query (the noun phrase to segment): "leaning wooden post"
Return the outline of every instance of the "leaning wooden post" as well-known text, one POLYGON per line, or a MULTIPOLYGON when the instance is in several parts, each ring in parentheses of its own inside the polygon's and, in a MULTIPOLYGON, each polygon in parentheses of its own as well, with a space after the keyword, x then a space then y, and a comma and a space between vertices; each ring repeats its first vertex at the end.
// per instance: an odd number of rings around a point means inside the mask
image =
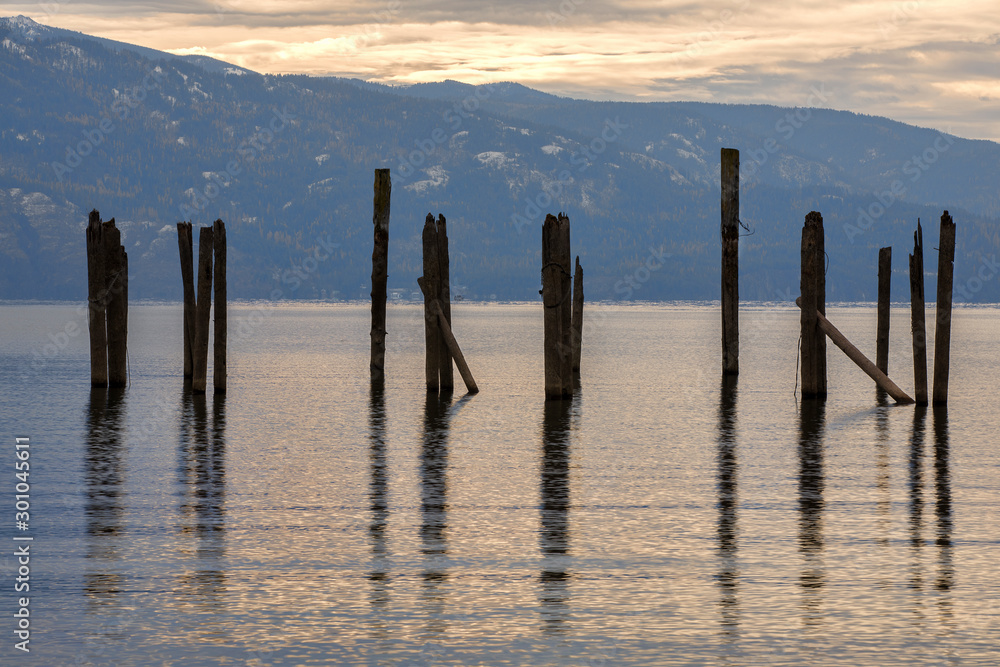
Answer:
MULTIPOLYGON (((438 296, 440 307, 450 327, 451 321, 450 278, 450 262, 446 218, 439 213, 436 226, 438 249, 438 277, 439 281, 438 296)), ((440 391, 446 393, 454 392, 454 377, 451 352, 443 335, 439 337, 440 345, 438 354, 440 391)))
MULTIPOLYGON (((868 359, 821 313, 815 311, 817 325, 820 331, 827 336, 853 361, 871 378, 876 382, 877 386, 883 390, 899 403, 905 404, 914 403, 914 400, 910 397, 868 359)), ((805 309, 803 297, 798 297, 795 302, 800 308, 805 309)))
POLYGON ((739 151, 731 148, 721 148, 721 231, 722 253, 722 285, 721 294, 723 375, 737 375, 739 371, 739 326, 738 322, 739 300, 738 280, 739 208, 739 151))
POLYGON ((879 249, 878 264, 878 288, 877 323, 876 365, 884 374, 888 373, 889 340, 890 320, 891 280, 891 262, 892 250, 891 246, 879 249))
POLYGON ((183 373, 185 379, 191 379, 193 372, 193 348, 195 336, 196 303, 194 281, 192 224, 188 222, 177 222, 177 228, 183 291, 183 373))
POLYGON ((213 229, 209 227, 202 227, 199 233, 199 257, 197 307, 195 323, 195 334, 193 350, 193 366, 192 389, 195 393, 205 393, 207 384, 207 374, 209 339, 210 314, 212 291, 213 229))
POLYGON ((928 388, 926 342, 925 305, 922 230, 918 218, 918 225, 914 237, 914 252, 909 257, 909 268, 911 303, 911 329, 913 353, 915 391, 915 400, 918 405, 926 406, 928 402, 928 388))
MULTIPOLYGON (((431 304, 431 309, 435 316, 443 338, 449 350, 450 354, 454 359, 469 393, 471 394, 478 393, 479 389, 457 341, 446 318, 438 300, 433 300, 431 304)), ((420 277, 417 282, 425 296, 427 289, 424 278, 420 277)))
POLYGON ((91 367, 91 381, 93 387, 106 387, 108 383, 105 278, 106 273, 103 232, 103 227, 98 210, 94 210, 90 213, 86 235, 88 275, 88 314, 91 367))
POLYGON ((226 266, 227 257, 226 228, 223 220, 217 219, 213 226, 214 266, 214 297, 215 301, 213 366, 214 370, 214 393, 225 393, 227 380, 227 289, 226 266))
POLYGON ((937 291, 935 341, 933 381, 933 405, 943 405, 947 403, 949 375, 951 318, 953 291, 953 271, 955 247, 956 226, 946 209, 941 218, 937 291))
POLYGON ((423 256, 423 267, 425 338, 425 381, 428 392, 439 392, 439 386, 441 337, 436 315, 432 305, 439 297, 440 283, 438 261, 439 256, 437 230, 433 215, 428 212, 422 234, 423 256))
POLYGON ((801 275, 800 284, 802 307, 800 320, 802 361, 801 368, 802 394, 803 398, 827 398, 826 350, 825 337, 819 326, 817 313, 825 315, 825 259, 823 222, 821 214, 817 212, 810 212, 806 217, 802 232, 801 251, 801 275))
POLYGON ((128 303, 127 283, 128 279, 127 254, 121 243, 121 233, 115 226, 115 220, 103 223, 105 263, 106 274, 105 279, 106 287, 108 358, 108 386, 113 387, 126 387, 128 379, 127 354, 128 303))
POLYGON ((579 255, 575 261, 575 268, 573 286, 572 331, 572 370, 574 377, 579 377, 581 364, 582 350, 583 312, 584 305, 583 272, 580 262, 579 255))
POLYGON ((542 235, 542 298, 544 310, 544 351, 545 391, 547 399, 560 399, 572 395, 571 328, 572 310, 569 241, 569 219, 561 213, 558 218, 548 213, 543 224, 542 235))
POLYGON ((371 341, 370 376, 372 382, 384 383, 387 287, 388 253, 388 237, 390 217, 391 182, 390 169, 376 169, 374 181, 373 217, 374 237, 372 259, 372 300, 371 311, 372 319, 370 335, 371 341))

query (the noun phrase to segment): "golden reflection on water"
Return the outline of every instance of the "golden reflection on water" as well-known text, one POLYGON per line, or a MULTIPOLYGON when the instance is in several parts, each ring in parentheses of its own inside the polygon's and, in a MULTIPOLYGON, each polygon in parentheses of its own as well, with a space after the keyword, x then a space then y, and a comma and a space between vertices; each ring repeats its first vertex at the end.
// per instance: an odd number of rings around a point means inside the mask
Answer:
MULTIPOLYGON (((414 663, 657 664, 825 664, 829 651, 863 633, 853 651, 892 642, 852 656, 875 665, 937 655, 934 643, 946 641, 957 662, 990 651, 968 652, 966 642, 990 632, 996 522, 991 516, 990 453, 972 434, 988 433, 959 399, 948 409, 892 406, 849 376, 828 402, 801 401, 759 388, 772 369, 754 371, 752 357, 743 376, 697 385, 696 360, 670 359, 681 367, 669 380, 682 389, 633 390, 641 363, 616 376, 612 361, 602 361, 609 382, 593 379, 570 401, 548 401, 530 393, 538 378, 523 379, 506 369, 534 357, 520 348, 488 359, 510 383, 469 400, 425 394, 418 377, 382 388, 351 380, 350 355, 334 356, 335 341, 321 367, 307 350, 290 355, 296 378, 318 368, 310 386, 262 371, 226 396, 195 395, 176 382, 167 389, 96 390, 72 395, 80 465, 66 474, 83 500, 79 566, 69 566, 89 632, 127 614, 135 624, 112 643, 137 665, 151 644, 161 657, 214 645, 223 658, 195 657, 207 664, 414 663), (160 395, 170 404, 149 438, 136 436, 160 395)), ((642 378, 644 388, 670 369, 664 363, 642 378)), ((630 330, 655 340, 662 332, 633 323, 630 330)))

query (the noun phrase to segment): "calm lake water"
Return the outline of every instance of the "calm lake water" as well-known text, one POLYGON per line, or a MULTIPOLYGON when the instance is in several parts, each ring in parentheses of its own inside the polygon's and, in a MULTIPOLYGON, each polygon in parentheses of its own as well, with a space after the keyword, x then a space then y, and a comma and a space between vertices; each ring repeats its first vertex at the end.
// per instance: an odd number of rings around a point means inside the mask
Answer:
MULTIPOLYGON (((117 392, 90 389, 86 328, 73 305, 0 305, 0 380, 4 429, 0 573, 0 663, 13 665, 997 665, 1000 661, 1000 411, 996 391, 1000 352, 1000 308, 960 308, 953 325, 951 396, 947 411, 879 403, 873 383, 832 345, 828 349, 830 398, 823 404, 795 398, 798 310, 784 306, 751 305, 742 311, 742 371, 737 385, 721 382, 718 308, 700 305, 588 305, 581 388, 572 402, 544 402, 540 304, 456 304, 453 325, 482 393, 441 400, 424 394, 422 314, 416 305, 390 304, 386 388, 372 395, 368 385, 369 314, 363 304, 237 305, 230 308, 229 393, 223 397, 186 394, 181 377, 181 307, 177 304, 132 305, 130 316, 131 387, 117 392), (15 536, 31 535, 30 655, 15 650, 15 536), (31 436, 30 530, 14 529, 14 437, 31 436)), ((865 352, 874 358, 875 309, 868 306, 830 306, 828 317, 865 352)), ((907 307, 893 309, 890 376, 913 392, 907 307)))

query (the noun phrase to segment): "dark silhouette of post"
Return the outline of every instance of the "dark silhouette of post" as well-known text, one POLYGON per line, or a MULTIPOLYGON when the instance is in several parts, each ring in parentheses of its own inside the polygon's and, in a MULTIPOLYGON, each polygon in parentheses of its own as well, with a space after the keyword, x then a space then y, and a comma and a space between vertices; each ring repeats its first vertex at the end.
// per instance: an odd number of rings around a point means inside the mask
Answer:
POLYGON ((374 238, 372 260, 371 346, 370 377, 373 382, 385 382, 385 349, 388 254, 388 239, 390 216, 391 182, 390 169, 376 169, 374 181, 373 217, 374 238))
POLYGON ((573 284, 572 334, 572 372, 575 378, 579 378, 582 356, 582 338, 584 301, 583 278, 583 270, 581 266, 579 256, 577 256, 575 262, 575 268, 573 284))
POLYGON ((196 304, 194 281, 192 224, 188 222, 178 222, 177 226, 181 273, 182 275, 184 308, 183 309, 183 353, 184 357, 183 366, 184 378, 189 380, 193 374, 193 350, 195 334, 196 304))
POLYGON ((544 310, 544 362, 546 399, 559 399, 572 396, 573 391, 572 374, 572 345, 571 341, 572 303, 571 295, 572 283, 570 252, 570 220, 560 212, 559 217, 548 214, 543 224, 542 235, 542 298, 544 310))
POLYGON ((224 222, 218 218, 213 226, 214 264, 214 288, 215 308, 214 331, 215 336, 213 361, 214 365, 214 393, 226 393, 227 365, 227 289, 226 266, 227 255, 226 230, 224 222))
POLYGON ((721 232, 722 254, 722 288, 721 293, 723 374, 734 375, 739 374, 739 325, 738 320, 739 298, 738 280, 739 210, 739 151, 731 148, 721 148, 721 232))
MULTIPOLYGON (((438 291, 440 308, 450 331, 451 319, 450 280, 450 262, 446 218, 439 213, 436 225, 437 233, 438 259, 438 274, 439 284, 438 291)), ((446 328, 442 327, 438 354, 440 391, 446 393, 454 392, 454 377, 451 352, 444 334, 446 328)))
POLYGON ((819 212, 810 212, 806 217, 802 233, 801 250, 801 276, 800 280, 801 302, 800 326, 801 330, 801 377, 803 398, 827 398, 826 348, 825 336, 820 327, 817 313, 825 315, 825 261, 823 219, 819 212))
POLYGON ((889 340, 890 320, 891 282, 891 264, 892 250, 891 246, 880 249, 878 259, 878 287, 877 328, 876 367, 884 374, 888 373, 889 340))
POLYGON ((928 387, 926 341, 925 305, 922 230, 918 219, 917 229, 914 233, 914 252, 909 257, 909 267, 911 306, 911 330, 913 354, 915 393, 915 400, 918 405, 924 406, 928 405, 928 387))
POLYGON ((422 234, 423 254, 423 266, 422 287, 424 298, 425 342, 425 381, 428 392, 438 392, 440 387, 440 351, 442 347, 441 334, 433 304, 440 298, 440 281, 437 227, 432 214, 428 212, 422 234))
POLYGON ((193 350, 193 364, 192 391, 196 393, 205 393, 207 384, 207 373, 209 342, 210 313, 212 292, 212 279, 213 257, 214 252, 213 231, 211 227, 200 228, 199 244, 198 291, 196 305, 195 336, 193 350))
POLYGON ((94 210, 89 215, 88 226, 86 232, 88 279, 88 300, 91 376, 92 387, 108 387, 108 371, 106 313, 106 277, 104 227, 98 211, 94 210))
POLYGON ((933 380, 933 405, 943 405, 947 404, 949 375, 951 318, 953 291, 953 276, 956 228, 952 219, 947 210, 942 214, 940 233, 936 312, 935 346, 933 380))
POLYGON ((128 380, 127 351, 128 309, 128 273, 127 254, 121 243, 121 234, 113 220, 103 223, 104 229, 103 233, 106 275, 105 276, 108 357, 108 387, 126 387, 128 380))

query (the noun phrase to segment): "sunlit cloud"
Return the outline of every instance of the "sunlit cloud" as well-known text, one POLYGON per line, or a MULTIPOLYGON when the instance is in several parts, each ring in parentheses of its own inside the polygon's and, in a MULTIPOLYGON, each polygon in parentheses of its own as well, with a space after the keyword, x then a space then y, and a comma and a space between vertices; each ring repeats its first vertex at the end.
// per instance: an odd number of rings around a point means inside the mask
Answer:
POLYGON ((151 0, 141 3, 55 2, 56 11, 43 11, 40 4, 9 5, 8 13, 25 13, 40 22, 180 54, 200 53, 261 72, 357 77, 388 83, 408 83, 454 79, 475 83, 512 80, 550 92, 594 99, 641 100, 694 100, 801 105, 811 86, 823 82, 832 92, 830 106, 948 130, 968 137, 1000 139, 1000 16, 993 0, 971 0, 960 5, 942 0, 856 1, 852 2, 715 0, 700 3, 640 0, 555 0, 482 3, 465 0, 364 0, 360 2, 233 0, 151 0))

